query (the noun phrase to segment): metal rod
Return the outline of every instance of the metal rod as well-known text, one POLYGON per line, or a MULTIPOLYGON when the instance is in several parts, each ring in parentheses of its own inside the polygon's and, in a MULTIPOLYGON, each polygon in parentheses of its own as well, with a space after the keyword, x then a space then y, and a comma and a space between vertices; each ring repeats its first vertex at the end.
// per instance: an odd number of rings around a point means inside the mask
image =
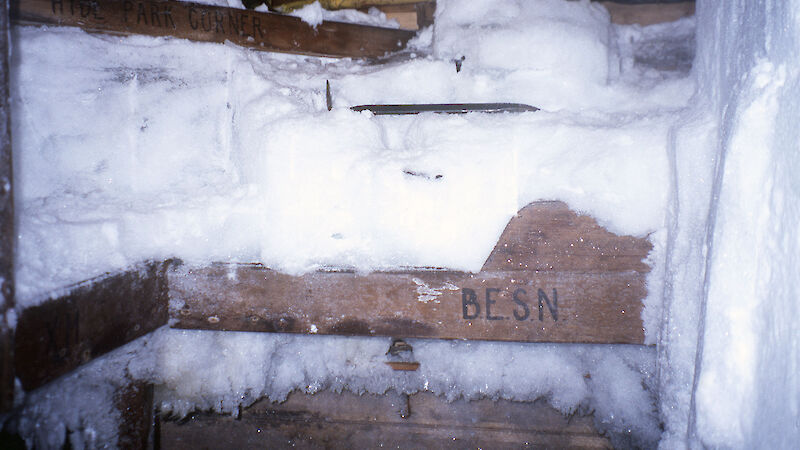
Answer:
POLYGON ((504 112, 515 113, 539 111, 539 108, 530 105, 517 103, 461 103, 459 104, 393 104, 371 105, 360 105, 351 107, 350 109, 357 112, 364 111, 369 111, 376 115, 402 115, 417 114, 427 112, 453 114, 463 114, 472 112, 493 113, 502 113, 504 112))

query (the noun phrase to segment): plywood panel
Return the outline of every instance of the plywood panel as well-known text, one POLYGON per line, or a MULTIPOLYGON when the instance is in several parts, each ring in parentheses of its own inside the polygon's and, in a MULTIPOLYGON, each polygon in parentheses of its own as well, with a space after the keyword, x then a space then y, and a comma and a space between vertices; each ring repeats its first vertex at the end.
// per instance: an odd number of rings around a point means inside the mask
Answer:
POLYGON ((326 21, 313 28, 298 18, 277 14, 167 0, 11 0, 12 16, 18 23, 63 25, 80 27, 86 30, 119 34, 141 34, 153 36, 168 36, 206 42, 230 42, 240 46, 261 50, 337 57, 376 58, 401 49, 415 33, 407 30, 398 30, 326 21))
POLYGON ((645 276, 649 269, 643 262, 651 247, 645 239, 614 235, 603 229, 591 218, 574 214, 561 202, 539 202, 524 208, 509 224, 482 270, 475 274, 442 270, 411 270, 399 272, 379 272, 366 275, 350 272, 318 272, 300 276, 282 274, 258 265, 219 264, 206 267, 180 267, 168 273, 173 326, 179 328, 246 331, 538 342, 624 343, 642 344, 644 336, 641 319, 642 301, 646 295, 645 276))

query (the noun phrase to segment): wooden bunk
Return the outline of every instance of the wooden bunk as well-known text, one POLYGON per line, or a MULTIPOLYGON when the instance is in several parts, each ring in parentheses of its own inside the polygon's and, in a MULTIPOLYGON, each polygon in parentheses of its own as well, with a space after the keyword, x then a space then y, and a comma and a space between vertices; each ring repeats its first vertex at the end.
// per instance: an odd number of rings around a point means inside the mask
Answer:
MULTIPOLYGON (((298 276, 284 275, 257 264, 216 264, 193 268, 176 261, 145 262, 123 273, 108 274, 66 289, 66 295, 22 312, 12 332, 14 231, 13 182, 8 121, 8 14, 0 10, 0 27, 2 60, 0 90, 0 200, 0 280, 5 301, 0 308, 0 411, 12 409, 15 375, 26 391, 36 389, 96 358, 162 326, 187 329, 422 338, 643 345, 642 302, 646 295, 645 277, 650 269, 645 260, 652 247, 646 238, 613 235, 588 216, 578 214, 560 202, 536 202, 522 209, 509 223, 480 273, 472 273, 426 268, 364 274, 345 271, 327 271, 298 276)), ((239 444, 279 442, 304 446, 359 445, 388 437, 396 442, 456 447, 497 443, 596 448, 610 446, 585 417, 564 418, 544 404, 484 400, 449 404, 425 392, 411 396, 360 396, 326 393, 310 396, 295 393, 281 406, 261 401, 232 418, 198 413, 183 421, 162 420, 153 405, 153 386, 134 381, 116 397, 123 419, 119 444, 125 447, 191 448, 223 437, 239 444)), ((413 36, 412 32, 325 22, 315 30, 295 18, 162 0, 11 0, 11 15, 17 22, 78 26, 92 31, 147 34, 216 42, 228 41, 255 49, 330 56, 379 57, 402 47, 413 36)), ((414 370, 419 366, 399 364, 395 370, 414 370)))

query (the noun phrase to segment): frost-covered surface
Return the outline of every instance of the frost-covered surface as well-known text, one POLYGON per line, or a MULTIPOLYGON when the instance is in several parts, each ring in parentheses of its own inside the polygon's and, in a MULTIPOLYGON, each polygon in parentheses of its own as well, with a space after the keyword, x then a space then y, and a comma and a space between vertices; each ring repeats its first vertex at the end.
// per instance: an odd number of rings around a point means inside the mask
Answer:
MULTIPOLYGON (((537 199, 561 199, 577 210, 589 213, 614 232, 642 236, 662 228, 669 183, 666 149, 668 128, 693 89, 686 79, 645 80, 643 85, 597 76, 609 72, 607 58, 591 58, 597 48, 585 49, 589 61, 565 78, 555 56, 538 66, 504 67, 469 54, 458 74, 448 56, 461 49, 449 35, 472 32, 452 25, 433 32, 434 56, 375 67, 353 62, 256 53, 229 46, 140 37, 91 36, 73 29, 16 28, 13 81, 16 163, 20 178, 17 192, 20 217, 18 288, 20 305, 40 303, 53 289, 146 260, 176 256, 188 261, 260 261, 276 269, 298 274, 324 266, 349 266, 361 270, 405 266, 432 266, 478 271, 512 214, 537 199), (351 104, 393 102, 463 102, 467 101, 516 101, 541 106, 541 112, 513 115, 376 117, 347 110, 351 104), (334 112, 326 112, 323 89, 328 78, 333 86, 334 112)), ((607 17, 599 5, 546 1, 550 10, 590 11, 571 23, 566 12, 554 19, 533 14, 486 18, 492 29, 547 26, 585 27, 592 35, 611 34, 607 17)), ((529 35, 506 35, 508 61, 524 61, 529 52, 570 43, 554 30, 526 48, 529 35)), ((439 16, 446 26, 451 8, 442 1, 439 16)), ((606 54, 614 54, 616 46, 598 43, 606 54)), ((484 51, 501 52, 495 42, 484 51)))
POLYGON ((717 120, 713 153, 713 204, 709 213, 708 250, 705 260, 705 292, 694 383, 694 401, 689 431, 691 439, 711 447, 772 448, 794 448, 800 440, 800 339, 797 325, 800 320, 800 232, 797 227, 800 220, 800 132, 796 124, 800 115, 800 1, 756 2, 740 0, 700 6, 697 26, 705 30, 699 41, 699 73, 700 99, 708 102, 711 116, 717 120))
MULTIPOLYGON (((658 369, 653 348, 412 341, 415 357, 423 364, 416 374, 397 374, 382 365, 389 339, 345 338, 162 331, 133 360, 145 367, 132 375, 158 382, 162 408, 180 415, 196 407, 231 412, 263 395, 279 401, 291 390, 348 389, 357 392, 429 390, 450 398, 486 396, 526 401, 543 397, 561 411, 594 411, 597 422, 621 444, 656 445, 664 417, 669 431, 689 422, 686 379, 691 383, 698 314, 685 305, 695 297, 703 260, 694 256, 704 243, 704 225, 695 218, 709 203, 692 195, 694 175, 710 174, 708 153, 690 131, 712 136, 700 110, 682 113, 695 85, 685 72, 685 47, 655 42, 671 34, 691 35, 691 19, 657 28, 611 27, 603 7, 586 2, 504 0, 493 2, 438 0, 436 29, 423 31, 410 60, 375 66, 353 61, 257 53, 226 45, 200 44, 162 38, 97 36, 70 29, 15 28, 12 86, 19 215, 18 291, 21 308, 43 302, 54 289, 149 259, 178 257, 190 263, 217 261, 259 262, 289 273, 302 273, 329 265, 367 270, 390 267, 431 266, 478 271, 513 213, 531 201, 557 199, 593 216, 613 232, 648 237, 655 243, 644 319, 648 343, 661 343, 658 369), (367 103, 476 102, 483 101, 523 102, 543 108, 540 112, 511 115, 380 117, 349 111, 348 106, 367 103), (667 306, 676 327, 660 326, 662 292, 672 299, 667 306), (652 62, 660 56, 683 63, 670 72, 652 62), (325 110, 325 79, 333 86, 334 111, 325 110), (656 394, 664 394, 661 414, 656 413, 656 394), (466 57, 458 74, 452 60, 466 57), (684 237, 697 246, 683 246, 684 237)), ((31 424, 51 416, 69 427, 106 427, 108 415, 62 411, 69 401, 49 390, 28 396, 23 415, 31 424)), ((42 428, 21 427, 26 438, 57 443, 42 428)), ((123 373, 109 368, 108 393, 123 373)))
POLYGON ((150 380, 155 378, 156 356, 162 340, 163 329, 124 346, 105 356, 89 363, 33 392, 24 393, 18 385, 14 401, 19 411, 10 418, 0 416, 0 420, 5 420, 4 430, 20 433, 29 448, 44 449, 62 449, 66 440, 74 449, 116 448, 118 423, 120 419, 120 410, 115 406, 116 394, 135 380, 150 380))
POLYGON ((655 379, 653 349, 639 346, 523 345, 508 343, 420 340, 408 340, 421 367, 415 372, 397 372, 384 364, 391 339, 275 335, 189 331, 171 331, 164 334, 163 352, 159 357, 161 410, 181 416, 198 408, 234 414, 240 404, 248 405, 265 396, 280 402, 294 389, 312 394, 323 389, 382 394, 391 389, 398 392, 413 393, 425 390, 452 400, 463 398, 472 399, 485 397, 529 401, 543 398, 564 414, 593 411, 600 429, 614 432, 613 439, 620 444, 651 446, 657 441, 660 431, 652 390, 655 379), (203 358, 175 357, 179 354, 203 354, 203 358))

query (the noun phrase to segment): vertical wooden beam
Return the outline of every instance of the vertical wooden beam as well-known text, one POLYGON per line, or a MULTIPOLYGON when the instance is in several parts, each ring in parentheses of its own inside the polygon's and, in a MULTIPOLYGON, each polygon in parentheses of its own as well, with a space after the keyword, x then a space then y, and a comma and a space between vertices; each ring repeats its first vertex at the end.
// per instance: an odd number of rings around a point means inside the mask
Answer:
POLYGON ((152 439, 151 439, 154 414, 153 404, 154 394, 153 385, 140 381, 132 381, 115 395, 115 406, 120 413, 120 423, 118 433, 117 447, 123 449, 146 449, 151 447, 152 439))
POLYGON ((12 152, 10 128, 9 81, 9 24, 8 5, 6 1, 0 1, 0 8, 0 412, 6 411, 13 406, 14 371, 13 358, 13 319, 9 320, 14 308, 14 253, 15 243, 14 220, 12 152))

